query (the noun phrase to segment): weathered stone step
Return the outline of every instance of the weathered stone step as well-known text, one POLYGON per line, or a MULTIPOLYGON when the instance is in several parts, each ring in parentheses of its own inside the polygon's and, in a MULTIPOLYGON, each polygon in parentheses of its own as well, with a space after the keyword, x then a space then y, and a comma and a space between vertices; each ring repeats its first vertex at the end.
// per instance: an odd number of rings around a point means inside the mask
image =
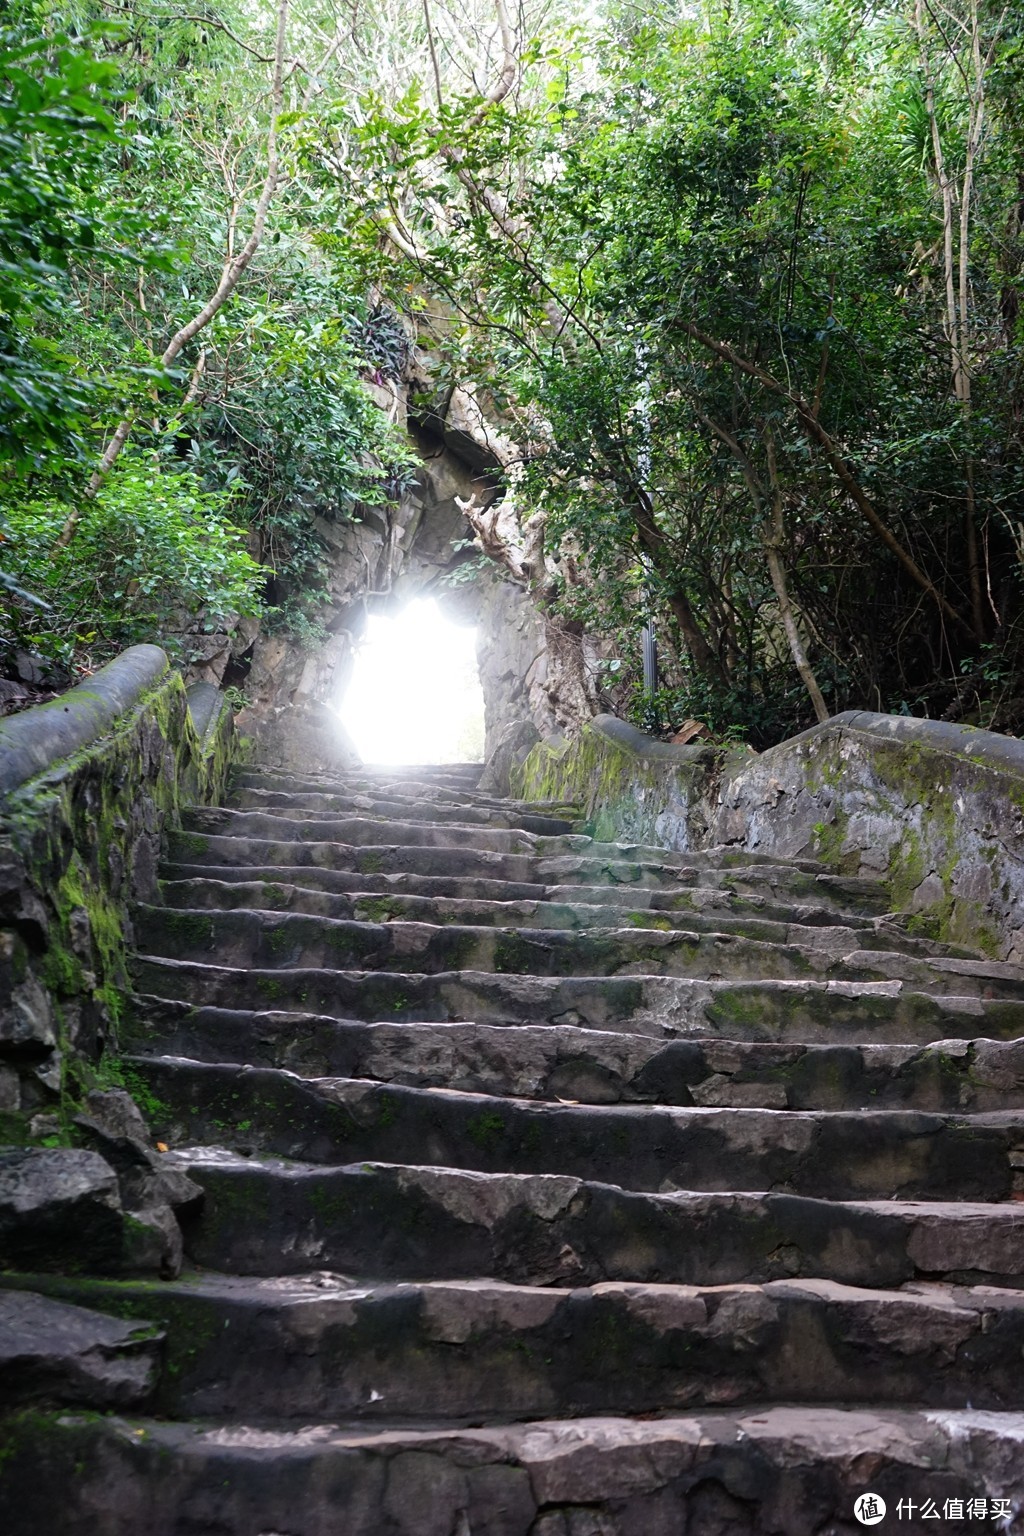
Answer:
POLYGON ((397 764, 360 763, 356 772, 370 778, 392 779, 403 780, 411 777, 422 776, 430 781, 454 778, 460 781, 468 780, 475 784, 482 773, 485 765, 481 762, 454 761, 442 763, 397 764))
POLYGON ((387 1278, 460 1278, 493 1276, 513 1283, 574 1286, 616 1280, 716 1285, 800 1277, 837 1280, 850 1285, 890 1288, 921 1279, 1021 1288, 1024 1281, 1024 1203, 859 1201, 838 1203, 778 1192, 646 1193, 566 1176, 497 1173, 371 1163, 327 1167, 198 1148, 167 1155, 205 1189, 205 1200, 186 1225, 186 1253, 200 1266, 238 1274, 306 1273, 322 1269, 387 1278))
MULTIPOLYGON (((408 847, 451 849, 469 848, 501 853, 515 853, 543 856, 596 851, 597 856, 608 851, 608 845, 595 844, 591 837, 570 830, 553 835, 542 835, 515 827, 497 825, 489 818, 483 825, 464 821, 435 821, 325 813, 289 815, 284 812, 222 808, 192 808, 181 819, 186 832, 213 833, 246 839, 336 843, 354 847, 382 846, 393 842, 408 847)), ((671 865, 674 856, 667 853, 661 862, 671 865)), ((657 850, 644 850, 649 858, 657 850)))
POLYGON ((475 789, 482 774, 484 765, 480 763, 422 764, 391 765, 363 763, 356 768, 345 770, 342 776, 346 781, 370 784, 399 784, 418 783, 459 788, 475 789))
POLYGON ((803 871, 789 865, 732 863, 720 867, 707 861, 667 864, 662 860, 633 860, 628 849, 613 848, 608 858, 594 851, 601 845, 592 845, 588 855, 535 856, 474 848, 437 848, 385 844, 366 846, 327 842, 280 842, 176 830, 167 836, 171 865, 271 870, 285 879, 289 872, 305 869, 373 875, 453 877, 461 883, 473 879, 539 887, 631 887, 646 890, 676 890, 703 887, 763 898, 832 903, 841 908, 855 902, 863 913, 885 913, 889 899, 879 882, 803 871))
POLYGON ((365 1023, 308 1014, 191 1007, 184 1003, 144 997, 134 999, 133 1050, 207 1061, 283 1068, 307 1077, 336 1076, 534 1099, 566 1099, 583 1103, 629 1102, 784 1109, 914 1108, 930 1111, 1024 1109, 1024 1041, 944 1040, 925 1047, 898 1045, 795 1045, 707 1040, 656 1041, 644 1036, 583 1029, 573 1025, 500 1027, 477 1024, 365 1023))
POLYGON ((664 872, 679 868, 754 869, 762 880, 765 870, 779 868, 809 876, 827 873, 820 861, 805 859, 779 861, 760 854, 721 848, 685 853, 639 844, 602 843, 581 832, 546 836, 511 828, 497 828, 453 822, 441 824, 364 816, 320 815, 298 818, 264 812, 202 807, 189 810, 182 819, 185 832, 241 842, 324 845, 361 851, 384 848, 410 855, 419 850, 530 857, 541 862, 565 857, 617 864, 627 863, 664 872))
MULTIPOLYGON (((765 856, 728 849, 712 849, 696 853, 684 853, 641 844, 602 843, 581 832, 544 836, 516 829, 453 823, 435 823, 364 816, 321 815, 298 818, 264 812, 202 807, 188 810, 181 820, 186 832, 231 837, 241 841, 271 841, 332 844, 355 849, 402 846, 403 850, 430 849, 528 855, 540 860, 575 855, 597 860, 649 864, 664 871, 687 866, 697 868, 773 868, 782 862, 765 856)), ((786 860, 784 868, 811 875, 827 872, 819 861, 807 859, 786 860)))
POLYGON ((442 847, 398 844, 357 845, 333 841, 283 841, 182 830, 169 833, 168 846, 172 862, 214 864, 238 867, 257 866, 275 869, 313 867, 370 874, 481 876, 497 880, 535 884, 605 884, 666 886, 685 883, 678 870, 659 859, 654 862, 634 861, 617 851, 607 858, 595 855, 508 853, 463 844, 442 847))
POLYGON ((628 928, 720 932, 778 944, 836 945, 840 940, 850 949, 881 949, 921 955, 957 955, 962 958, 976 958, 970 951, 911 936, 895 923, 866 917, 838 924, 836 914, 817 909, 814 922, 774 919, 758 915, 735 916, 726 911, 682 911, 577 902, 476 900, 436 896, 357 892, 341 894, 301 885, 282 885, 270 879, 263 881, 182 880, 162 882, 162 895, 166 906, 226 912, 242 908, 364 922, 402 921, 580 931, 628 928))
POLYGON ((140 1405, 165 1417, 245 1419, 257 1403, 263 1420, 312 1419, 391 1420, 429 1413, 434 1420, 506 1420, 610 1413, 661 1413, 690 1406, 781 1401, 919 1404, 1004 1410, 1024 1405, 1024 1291, 934 1284, 896 1291, 868 1290, 827 1281, 785 1280, 754 1286, 695 1287, 609 1282, 586 1288, 515 1286, 491 1279, 426 1282, 356 1282, 333 1275, 261 1278, 200 1274, 162 1285, 45 1276, 3 1277, 45 1292, 53 1309, 68 1301, 134 1323, 143 1319, 165 1331, 166 1352, 157 1401, 140 1405))
POLYGON ((210 960, 237 967, 359 969, 382 972, 415 970, 421 974, 466 970, 533 976, 651 976, 759 980, 795 980, 808 977, 847 982, 903 982, 921 992, 955 989, 958 995, 1024 1000, 1024 970, 1005 962, 923 957, 858 946, 856 934, 823 929, 826 943, 790 944, 768 943, 738 934, 631 928, 578 932, 556 929, 527 930, 450 924, 348 921, 307 915, 237 909, 229 911, 142 906, 136 908, 137 940, 146 952, 181 959, 210 960))
POLYGON ((663 1038, 679 1036, 833 1044, 853 1041, 912 1044, 979 1036, 1003 1040, 1024 1037, 1024 1003, 913 992, 898 982, 710 982, 672 977, 532 977, 467 971, 434 974, 303 969, 241 969, 142 955, 132 963, 137 991, 207 1006, 259 1009, 274 1007, 367 1021, 464 1022, 510 1026, 544 1023, 574 1025, 663 1038))
MULTIPOLYGON (((771 920, 817 926, 872 926, 884 912, 885 901, 871 882, 871 899, 861 902, 870 915, 849 911, 849 903, 858 897, 830 884, 833 877, 820 876, 813 882, 800 875, 801 889, 808 884, 815 901, 780 901, 778 891, 769 885, 770 898, 745 888, 746 880, 722 882, 718 872, 683 870, 673 884, 658 888, 629 884, 552 884, 457 875, 427 875, 405 872, 382 873, 328 868, 312 864, 292 866, 172 863, 162 865, 163 884, 197 880, 246 885, 267 884, 279 890, 293 888, 339 894, 402 895, 486 902, 536 902, 579 903, 641 911, 750 914, 771 920)), ((886 926, 903 925, 903 919, 886 915, 886 926)), ((237 901, 223 905, 247 905, 251 903, 237 901)))
POLYGON ((974 1409, 920 1410, 767 1405, 698 1411, 653 1419, 607 1416, 477 1428, 338 1425, 179 1423, 58 1413, 12 1424, 1 1508, 6 1536, 65 1536, 253 1536, 286 1531, 291 1536, 640 1536, 818 1536, 859 1531, 852 1514, 856 1499, 870 1492, 888 1504, 886 1523, 907 1536, 928 1536, 948 1527, 965 1536, 1021 1535, 1024 1500, 1024 1415, 974 1409), (40 1476, 39 1441, 47 1445, 46 1476, 40 1476), (958 1515, 980 1501, 987 1514, 958 1515))
POLYGON ((1024 1111, 950 1117, 898 1110, 806 1112, 741 1108, 567 1105, 339 1078, 303 1079, 276 1069, 216 1065, 163 1057, 129 1057, 133 1078, 143 1083, 152 1131, 171 1148, 197 1143, 307 1162, 346 1163, 361 1159, 485 1171, 568 1175, 637 1190, 684 1189, 702 1191, 784 1190, 817 1198, 1000 1201, 1024 1192, 1024 1111))
POLYGON ((347 776, 306 774, 292 774, 255 767, 233 770, 230 779, 230 793, 249 790, 288 795, 308 794, 346 797, 356 795, 385 797, 401 805, 414 800, 443 805, 470 805, 504 811, 512 807, 542 814, 563 815, 574 819, 583 813, 583 808, 578 802, 561 800, 525 800, 500 796, 464 786, 454 787, 437 783, 393 780, 383 781, 353 774, 347 776))
POLYGON ((510 802, 493 806, 464 805, 454 806, 432 801, 400 800, 355 793, 348 795, 306 792, 301 794, 242 788, 232 794, 226 808, 237 811, 256 811, 295 821, 306 821, 311 815, 368 816, 377 821, 392 818, 401 822, 422 822, 440 825, 451 824, 523 830, 541 835, 559 835, 576 831, 577 817, 560 816, 551 810, 539 811, 516 807, 510 802))

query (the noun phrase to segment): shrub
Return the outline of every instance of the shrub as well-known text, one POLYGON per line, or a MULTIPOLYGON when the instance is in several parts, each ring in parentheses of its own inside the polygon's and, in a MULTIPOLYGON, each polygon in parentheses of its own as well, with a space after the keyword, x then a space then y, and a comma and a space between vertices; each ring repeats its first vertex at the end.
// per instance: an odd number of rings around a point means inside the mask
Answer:
POLYGON ((0 640, 22 647, 71 672, 135 642, 154 641, 174 647, 174 632, 198 626, 207 630, 230 626, 236 616, 257 614, 266 571, 247 552, 245 531, 229 520, 231 490, 203 490, 192 472, 169 470, 139 455, 125 459, 85 512, 67 549, 54 550, 68 507, 53 499, 26 500, 0 508, 0 558, 6 578, 7 595, 0 619, 0 640), (27 593, 46 603, 45 609, 25 599, 27 593))

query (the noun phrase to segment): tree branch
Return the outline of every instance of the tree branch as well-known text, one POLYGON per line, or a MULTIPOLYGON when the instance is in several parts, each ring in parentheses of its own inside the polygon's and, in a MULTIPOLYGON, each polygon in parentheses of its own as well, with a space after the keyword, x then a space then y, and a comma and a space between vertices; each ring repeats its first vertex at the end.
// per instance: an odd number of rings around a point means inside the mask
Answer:
MULTIPOLYGON (((270 117, 267 135, 267 170, 254 213, 251 232, 241 251, 226 260, 217 288, 197 314, 174 334, 160 358, 161 367, 167 368, 194 337, 207 326, 228 301, 261 243, 269 208, 280 178, 277 130, 277 120, 281 110, 284 80, 284 51, 290 0, 279 0, 270 117)), ((135 411, 129 410, 120 421, 83 494, 87 501, 95 498, 127 441, 135 421, 135 411)), ((54 554, 70 543, 82 514, 80 505, 69 514, 55 546, 54 554)))
POLYGON ((774 394, 791 405, 804 436, 820 448, 840 483, 883 544, 891 551, 914 582, 931 597, 945 618, 975 641, 979 638, 972 627, 950 603, 921 568, 884 521, 860 484, 851 466, 816 416, 812 405, 779 381, 764 368, 739 354, 733 347, 712 337, 692 322, 683 321, 683 329, 698 343, 749 376, 755 378, 774 394))

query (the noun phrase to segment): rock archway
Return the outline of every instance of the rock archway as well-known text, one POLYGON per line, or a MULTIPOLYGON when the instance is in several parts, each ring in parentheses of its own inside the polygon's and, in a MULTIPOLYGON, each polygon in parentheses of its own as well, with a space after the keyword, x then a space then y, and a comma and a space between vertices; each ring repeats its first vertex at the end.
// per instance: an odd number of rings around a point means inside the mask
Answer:
MULTIPOLYGON (((501 499, 500 458, 483 417, 466 410, 467 391, 450 390, 429 413, 410 414, 408 385, 369 385, 379 407, 407 428, 422 466, 396 502, 362 508, 358 520, 339 522, 320 517, 315 525, 329 554, 328 599, 321 614, 326 637, 310 649, 291 636, 258 633, 233 667, 244 680, 248 705, 239 717, 240 727, 256 739, 259 758, 269 766, 297 769, 341 767, 356 755, 341 731, 334 703, 345 687, 369 612, 394 610, 415 596, 432 594, 457 621, 476 625, 488 757, 511 725, 549 735, 593 714, 585 687, 567 686, 580 671, 579 655, 568 668, 526 587, 468 543, 474 537, 465 508, 489 508, 501 499)), ((567 649, 581 651, 581 639, 570 637, 567 649)))

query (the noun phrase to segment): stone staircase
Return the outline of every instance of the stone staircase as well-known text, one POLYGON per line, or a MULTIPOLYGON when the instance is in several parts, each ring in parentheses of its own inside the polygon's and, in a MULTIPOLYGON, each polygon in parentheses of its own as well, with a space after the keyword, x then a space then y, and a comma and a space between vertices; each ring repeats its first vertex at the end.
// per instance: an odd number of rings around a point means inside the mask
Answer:
MULTIPOLYGON (((59 1430, 78 1471, 58 1529, 67 1536, 613 1536, 807 1536, 858 1531, 854 1501, 870 1492, 890 1507, 882 1529, 1024 1532, 1024 971, 913 936, 888 916, 882 887, 805 862, 603 845, 574 832, 575 807, 501 801, 476 792, 476 767, 365 772, 337 782, 242 772, 227 809, 196 811, 171 841, 161 904, 137 912, 136 1033, 126 1077, 162 1144, 205 1192, 185 1231, 191 1269, 173 1284, 67 1279, 47 1287, 65 1299, 161 1323, 168 1339, 153 1418, 64 1417, 59 1430)), ((41 1531, 50 1491, 25 1486, 23 1505, 41 1531)))

